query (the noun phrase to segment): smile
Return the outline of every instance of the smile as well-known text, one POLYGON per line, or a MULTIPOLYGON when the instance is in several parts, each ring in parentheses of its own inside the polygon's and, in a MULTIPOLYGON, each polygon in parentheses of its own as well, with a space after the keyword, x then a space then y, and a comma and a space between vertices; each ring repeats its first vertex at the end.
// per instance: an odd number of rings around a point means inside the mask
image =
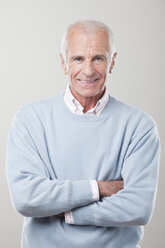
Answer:
POLYGON ((96 79, 89 80, 85 80, 77 79, 83 84, 90 84, 95 83, 98 79, 97 77, 96 79))

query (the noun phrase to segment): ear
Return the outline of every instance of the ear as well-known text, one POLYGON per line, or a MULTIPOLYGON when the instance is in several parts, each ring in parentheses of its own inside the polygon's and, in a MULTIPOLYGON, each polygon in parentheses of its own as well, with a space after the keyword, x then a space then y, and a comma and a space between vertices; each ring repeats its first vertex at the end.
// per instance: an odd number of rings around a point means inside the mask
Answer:
POLYGON ((113 74, 112 73, 112 71, 115 64, 115 60, 117 55, 117 53, 115 52, 112 59, 109 71, 109 73, 113 74))
POLYGON ((67 75, 67 69, 65 60, 61 52, 59 55, 60 57, 61 65, 65 75, 67 75))

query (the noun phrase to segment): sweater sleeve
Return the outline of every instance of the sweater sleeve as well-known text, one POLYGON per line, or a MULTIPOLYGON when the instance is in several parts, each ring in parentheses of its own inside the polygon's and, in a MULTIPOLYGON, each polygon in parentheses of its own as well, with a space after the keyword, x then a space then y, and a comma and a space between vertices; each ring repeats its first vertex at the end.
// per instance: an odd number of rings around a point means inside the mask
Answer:
POLYGON ((93 203, 83 207, 77 208, 72 211, 73 220, 75 225, 84 225, 107 226, 119 227, 131 225, 145 225, 150 219, 154 209, 157 188, 158 172, 158 168, 160 152, 160 145, 158 133, 156 127, 154 126, 139 136, 134 138, 131 142, 128 148, 123 165, 121 173, 122 177, 124 181, 124 189, 115 194, 110 197, 104 197, 99 201, 93 203))
POLYGON ((16 115, 16 116, 11 126, 8 139, 7 160, 7 173, 8 183, 13 204, 17 211, 21 213, 22 215, 32 217, 45 217, 55 215, 77 207, 84 206, 93 202, 92 189, 89 180, 78 180, 74 181, 66 180, 51 179, 49 173, 48 169, 37 150, 34 140, 25 123, 16 115))

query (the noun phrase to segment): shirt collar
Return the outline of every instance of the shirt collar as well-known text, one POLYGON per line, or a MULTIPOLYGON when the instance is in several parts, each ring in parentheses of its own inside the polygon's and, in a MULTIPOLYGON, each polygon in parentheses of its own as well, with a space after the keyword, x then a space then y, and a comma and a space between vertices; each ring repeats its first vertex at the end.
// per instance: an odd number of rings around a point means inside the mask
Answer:
POLYGON ((97 115, 99 116, 105 107, 109 100, 109 95, 106 88, 105 86, 105 91, 102 97, 98 101, 96 105, 91 109, 85 113, 83 111, 84 108, 83 107, 75 98, 72 93, 70 89, 69 85, 68 83, 64 96, 64 100, 69 109, 73 112, 72 113, 83 115, 97 115))

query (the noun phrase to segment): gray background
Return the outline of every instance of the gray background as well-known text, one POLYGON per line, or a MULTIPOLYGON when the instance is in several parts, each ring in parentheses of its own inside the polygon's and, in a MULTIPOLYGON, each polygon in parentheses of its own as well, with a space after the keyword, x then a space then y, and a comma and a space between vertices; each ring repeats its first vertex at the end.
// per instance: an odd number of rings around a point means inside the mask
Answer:
POLYGON ((163 96, 165 91, 164 86, 165 73, 164 64, 165 51, 164 47, 165 39, 165 17, 164 13, 165 7, 165 0, 108 0, 65 0, 56 1, 54 0, 38 0, 16 1, 0 0, 0 160, 1 164, 0 183, 0 247, 5 248, 16 248, 20 247, 22 223, 23 218, 12 208, 8 191, 5 172, 5 160, 7 136, 10 124, 17 109, 22 105, 33 100, 52 96, 65 89, 67 83, 67 79, 63 74, 59 60, 59 53, 61 37, 64 30, 68 24, 81 19, 97 19, 103 21, 111 27, 115 35, 118 54, 115 67, 112 75, 108 78, 107 87, 111 94, 117 98, 127 103, 142 109, 153 117, 157 123, 161 139, 162 148, 160 172, 158 192, 156 208, 152 219, 149 224, 145 227, 145 235, 142 244, 142 248, 150 248, 152 247, 161 248, 165 247, 164 223, 165 217, 164 176, 165 170, 164 165, 165 155, 164 151, 165 139, 164 127, 165 123, 163 106, 164 102, 163 96))

